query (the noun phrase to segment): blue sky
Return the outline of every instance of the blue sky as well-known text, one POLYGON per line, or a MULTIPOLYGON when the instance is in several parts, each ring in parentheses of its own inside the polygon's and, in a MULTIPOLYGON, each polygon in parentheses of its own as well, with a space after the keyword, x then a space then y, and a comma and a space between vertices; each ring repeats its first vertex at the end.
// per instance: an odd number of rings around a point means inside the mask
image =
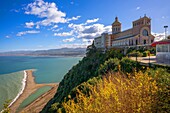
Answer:
POLYGON ((170 28, 170 9, 169 4, 170 0, 108 0, 2 0, 0 2, 0 52, 6 51, 25 50, 33 50, 50 49, 66 47, 85 47, 93 41, 94 37, 99 36, 102 32, 111 32, 111 25, 117 15, 119 20, 122 24, 122 30, 124 30, 132 27, 132 21, 136 20, 145 14, 152 19, 152 30, 153 34, 157 34, 158 37, 163 36, 164 29, 163 26, 167 24, 170 28))

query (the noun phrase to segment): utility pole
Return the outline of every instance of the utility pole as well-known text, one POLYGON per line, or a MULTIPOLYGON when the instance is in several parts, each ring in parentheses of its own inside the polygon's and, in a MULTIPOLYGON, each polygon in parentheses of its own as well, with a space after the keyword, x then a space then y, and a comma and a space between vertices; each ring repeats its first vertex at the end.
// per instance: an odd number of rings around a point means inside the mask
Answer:
POLYGON ((168 26, 164 26, 165 30, 165 38, 166 40, 167 30, 168 26))

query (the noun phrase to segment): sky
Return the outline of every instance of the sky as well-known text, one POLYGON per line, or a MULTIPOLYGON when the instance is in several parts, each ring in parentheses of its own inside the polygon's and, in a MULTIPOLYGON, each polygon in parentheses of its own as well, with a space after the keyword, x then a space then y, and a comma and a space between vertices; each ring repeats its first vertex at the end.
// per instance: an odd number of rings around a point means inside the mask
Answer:
POLYGON ((122 30, 128 29, 132 27, 132 21, 137 20, 145 14, 152 19, 151 22, 151 28, 152 34, 160 38, 163 37, 165 29, 162 27, 166 25, 170 27, 170 5, 169 7, 170 0, 0 0, 0 52, 10 51, 27 50, 35 50, 52 49, 68 47, 68 48, 87 47, 87 45, 91 44, 94 38, 100 35, 104 32, 111 32, 111 24, 114 22, 116 15, 122 24, 122 30))

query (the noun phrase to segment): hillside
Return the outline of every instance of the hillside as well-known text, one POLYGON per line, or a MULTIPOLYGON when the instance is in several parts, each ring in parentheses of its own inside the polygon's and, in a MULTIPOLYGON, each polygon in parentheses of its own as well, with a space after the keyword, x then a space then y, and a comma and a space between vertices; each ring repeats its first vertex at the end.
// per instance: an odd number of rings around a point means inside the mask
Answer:
POLYGON ((2 52, 1 51, 0 56, 84 56, 86 51, 86 49, 84 48, 63 48, 59 49, 54 49, 44 50, 28 51, 16 51, 2 52))
POLYGON ((136 62, 129 59, 125 57, 121 54, 121 50, 109 50, 104 53, 102 51, 98 50, 92 45, 87 48, 87 55, 77 65, 73 66, 71 70, 65 75, 63 79, 60 83, 56 94, 53 99, 51 99, 42 111, 42 113, 59 112, 66 112, 68 111, 72 113, 77 112, 91 112, 91 110, 95 108, 97 110, 93 113, 98 113, 102 109, 100 109, 102 105, 106 107, 106 106, 110 106, 108 110, 118 105, 121 108, 117 111, 121 112, 126 111, 127 108, 130 111, 137 111, 139 112, 143 110, 147 112, 163 111, 167 112, 170 108, 168 103, 169 101, 169 96, 166 96, 170 93, 168 89, 170 82, 170 74, 164 69, 157 69, 156 67, 148 69, 147 67, 141 66, 136 62), (122 100, 120 95, 116 95, 122 93, 120 92, 124 92, 124 96, 132 97, 136 94, 136 97, 140 97, 138 102, 130 98, 129 97, 129 102, 125 104, 119 104, 127 100, 122 100), (116 82, 113 80, 115 76, 121 76, 115 79, 119 81, 123 79, 124 83, 128 85, 121 89, 121 87, 110 87, 109 84, 115 86, 116 82), (133 103, 135 106, 132 105, 130 108, 122 107, 128 105, 128 103, 133 103), (105 89, 99 88, 103 86, 109 86, 105 89), (134 93, 133 87, 137 87, 136 86, 141 88, 136 88, 134 93), (109 103, 103 103, 105 99, 109 103), (107 78, 109 82, 104 82, 107 78), (103 98, 107 95, 107 99, 103 98), (112 80, 109 79, 111 75, 112 80), (111 96, 114 92, 115 95, 111 96), (113 101, 108 101, 111 99, 113 101), (99 84, 103 84, 102 86, 99 84), (88 105, 92 107, 88 107, 88 105))

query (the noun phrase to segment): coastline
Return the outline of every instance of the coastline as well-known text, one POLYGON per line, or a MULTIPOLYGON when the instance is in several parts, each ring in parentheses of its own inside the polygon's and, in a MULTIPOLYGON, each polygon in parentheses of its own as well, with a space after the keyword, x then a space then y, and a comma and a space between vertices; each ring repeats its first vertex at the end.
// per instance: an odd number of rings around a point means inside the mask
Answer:
MULTIPOLYGON (((22 88, 20 92, 18 94, 13 100, 10 104, 9 106, 11 110, 11 113, 15 113, 18 108, 23 101, 27 98, 28 98, 28 96, 35 92, 35 91, 41 87, 46 86, 52 86, 51 90, 52 88, 53 90, 55 89, 55 91, 52 92, 54 93, 50 93, 50 95, 54 95, 56 93, 58 85, 58 83, 42 84, 36 84, 34 80, 34 77, 32 73, 33 73, 33 70, 24 70, 24 77, 22 83, 23 83, 22 88)), ((47 102, 49 101, 47 100, 49 100, 53 97, 49 98, 44 97, 47 102)), ((37 99, 35 100, 31 103, 30 104, 30 105, 36 101, 37 99)), ((41 97, 41 95, 38 99, 40 100, 38 101, 42 101, 39 99, 41 97)), ((48 95, 46 93, 50 92, 49 91, 44 94, 48 95)), ((39 110, 41 110, 40 107, 39 110)), ((22 110, 23 111, 25 108, 22 110)), ((32 106, 34 106, 33 104, 32 106)))
POLYGON ((17 102, 17 100, 23 93, 26 86, 27 74, 25 69, 24 71, 24 77, 22 81, 22 86, 21 90, 17 95, 12 101, 9 105, 10 108, 15 102, 16 100, 17 102))

